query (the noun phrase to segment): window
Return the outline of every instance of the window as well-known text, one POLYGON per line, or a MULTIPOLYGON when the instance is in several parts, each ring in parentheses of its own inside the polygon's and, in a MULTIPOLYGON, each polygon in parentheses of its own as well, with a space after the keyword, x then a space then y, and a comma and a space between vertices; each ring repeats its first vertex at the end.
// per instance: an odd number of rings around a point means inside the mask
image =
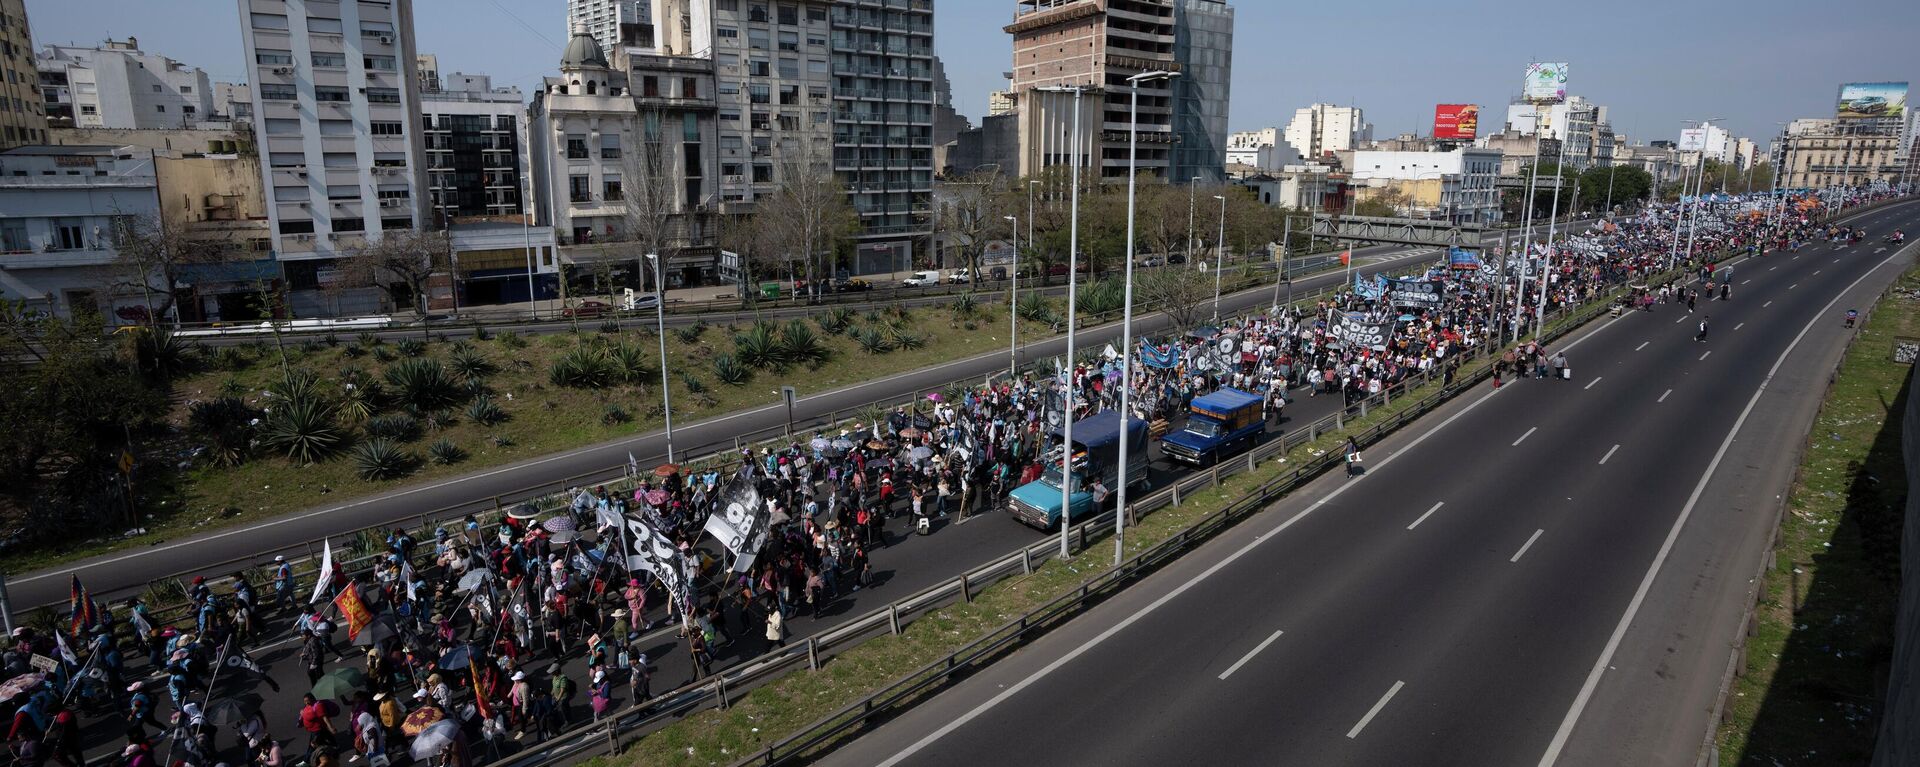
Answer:
POLYGON ((716 30, 716 36, 722 39, 738 39, 738 29, 731 27, 718 27, 716 30))
POLYGON ((404 123, 396 121, 371 121, 369 127, 371 135, 378 136, 397 136, 402 135, 404 128, 404 123))
POLYGON ((754 3, 749 6, 749 17, 751 21, 758 22, 767 22, 769 19, 768 9, 765 3, 754 3))
MULTIPOLYGON (((738 96, 740 90, 740 86, 738 82, 722 81, 718 85, 718 95, 726 97, 738 96)), ((725 99, 728 100, 738 100, 736 99, 725 99)))
POLYGON ((621 143, 619 134, 603 134, 601 138, 601 149, 600 156, 604 159, 617 159, 621 157, 621 143))
POLYGON ((748 64, 748 71, 751 76, 762 77, 770 76, 771 71, 769 62, 764 60, 751 60, 748 64))
POLYGON ((353 168, 358 166, 357 155, 352 152, 329 152, 323 154, 323 165, 328 168, 353 168))
POLYGON ((827 12, 824 7, 816 6, 809 6, 806 11, 806 17, 809 22, 825 22, 827 19, 827 12))
POLYGON ((179 92, 183 94, 192 94, 193 90, 192 86, 188 85, 180 85, 179 88, 179 92))
POLYGON ((283 118, 268 118, 265 122, 267 135, 300 135, 300 120, 283 118))
POLYGON ((96 105, 84 104, 80 106, 80 114, 85 115, 96 115, 98 111, 96 105))
POLYGON ((569 200, 574 203, 586 203, 592 201, 590 182, 590 177, 586 175, 570 175, 569 180, 569 200))
POLYGON ((282 220, 279 225, 278 232, 283 235, 304 234, 310 234, 314 232, 314 226, 312 221, 308 220, 282 220))
POLYGON ((783 58, 779 60, 778 66, 779 76, 788 79, 799 77, 799 64, 797 60, 788 58, 783 58))
POLYGON ((314 90, 315 100, 319 102, 348 102, 350 98, 348 90, 343 87, 324 87, 316 86, 314 90))
POLYGON ((28 239, 24 221, 19 219, 0 220, 0 251, 11 252, 30 251, 32 247, 28 239))
POLYGON ((380 219, 382 230, 402 229, 413 228, 413 220, 409 217, 402 216, 400 217, 384 217, 380 219))
POLYGON ((698 121, 698 116, 692 112, 687 112, 683 114, 683 140, 688 141, 699 141, 700 135, 698 121))
POLYGON ((158 84, 152 84, 151 87, 152 92, 157 93, 163 92, 163 87, 158 84))
POLYGON ((681 90, 680 94, 681 98, 690 99, 698 98, 698 90, 696 78, 692 77, 680 77, 681 85, 681 90))
POLYGON ((778 17, 778 23, 785 25, 794 25, 799 23, 798 11, 795 5, 782 3, 777 9, 778 17))
POLYGON ((749 102, 755 104, 764 104, 769 103, 769 87, 765 85, 757 84, 748 85, 749 91, 749 102))
MULTIPOLYGON (((294 85, 284 84, 261 83, 258 87, 259 96, 262 100, 271 101, 292 101, 297 100, 297 91, 294 85)), ((298 133, 298 120, 290 120, 296 127, 291 133, 298 133)), ((270 119, 269 124, 273 123, 270 119)))
POLYGON ((823 75, 828 73, 828 66, 826 61, 822 60, 808 60, 807 65, 807 69, 810 74, 823 75))
POLYGON ((155 105, 156 112, 163 113, 167 111, 165 105, 155 105))
POLYGON ((642 91, 641 96, 649 98, 656 98, 660 97, 658 77, 649 75, 642 78, 642 91))
POLYGON ((372 21, 361 21, 360 26, 360 32, 362 37, 373 37, 386 36, 390 37, 395 33, 392 23, 372 21))
POLYGON ((581 134, 571 134, 566 137, 567 146, 566 155, 567 159, 585 159, 589 158, 586 135, 581 134))
POLYGON ((275 202, 304 202, 310 200, 310 191, 308 187, 302 186, 277 186, 273 188, 275 202))
POLYGON ((782 31, 778 33, 778 46, 780 51, 797 51, 799 47, 799 42, 798 33, 790 31, 782 31))
POLYGON ((85 249, 84 226, 83 220, 75 218, 56 218, 51 220, 53 231, 53 237, 50 244, 53 249, 60 250, 76 250, 85 249))
POLYGON ((765 183, 773 181, 773 175, 772 166, 767 164, 756 164, 753 166, 752 181, 755 183, 765 183))
POLYGON ((779 103, 782 105, 794 105, 799 103, 799 86, 795 85, 780 85, 779 103))
POLYGON ((303 167, 305 163, 305 154, 300 152, 270 152, 269 161, 271 167, 281 168, 290 167, 303 167))
POLYGON ((319 131, 322 136, 351 136, 355 134, 354 125, 351 120, 329 119, 322 119, 318 121, 319 131))
POLYGON ((343 34, 343 28, 341 20, 337 18, 316 17, 310 16, 307 19, 307 27, 309 32, 323 34, 343 34))
POLYGON ((392 104, 401 104, 398 88, 378 88, 370 87, 366 89, 367 103, 392 104))
POLYGON ((391 72, 396 70, 396 61, 394 57, 390 56, 365 56, 363 59, 363 65, 367 70, 384 71, 391 72))
POLYGON ((337 218, 332 221, 332 229, 336 232, 360 232, 365 230, 364 218, 353 217, 355 218, 337 218))
POLYGON ((738 0, 717 0, 717 7, 721 12, 736 13, 739 11, 738 0))
POLYGON ((287 15, 282 14, 251 13, 251 26, 255 29, 280 30, 289 30, 287 15))
POLYGON ((358 200, 360 196, 360 188, 356 185, 327 185, 327 196, 329 200, 358 200))
POLYGON ((763 29, 756 29, 748 28, 749 48, 759 50, 764 50, 769 48, 769 33, 763 29))
POLYGON ((623 199, 622 182, 618 180, 609 180, 604 182, 604 199, 607 201, 619 201, 623 199))
POLYGON ((683 158, 684 176, 691 178, 704 177, 701 146, 698 142, 689 141, 683 145, 682 154, 683 158))

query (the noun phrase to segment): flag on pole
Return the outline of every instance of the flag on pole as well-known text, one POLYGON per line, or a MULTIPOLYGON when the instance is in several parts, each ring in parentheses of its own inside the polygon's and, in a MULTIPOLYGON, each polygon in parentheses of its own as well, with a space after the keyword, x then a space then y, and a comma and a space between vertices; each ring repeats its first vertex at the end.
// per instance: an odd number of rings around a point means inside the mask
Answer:
POLYGON ((54 632, 56 640, 58 654, 69 665, 75 666, 79 665, 79 661, 67 641, 65 634, 58 632, 54 632))
POLYGON ((491 705, 488 698, 490 691, 484 686, 477 662, 471 654, 469 660, 469 669, 475 694, 475 704, 476 712, 482 720, 490 720, 492 716, 491 705))
POLYGON ((317 578, 313 595, 310 599, 310 603, 318 603, 326 593, 333 575, 333 566, 330 545, 330 539, 323 541, 323 558, 317 578))
POLYGON ((97 623, 99 618, 96 606, 77 575, 72 575, 70 587, 70 632, 77 636, 85 629, 97 623))
POLYGON ((637 477, 640 473, 640 468, 636 457, 629 451, 628 456, 627 473, 628 477, 637 477))
POLYGON ((373 616, 362 600, 354 584, 348 583, 334 601, 347 623, 349 641, 357 638, 358 634, 372 622, 373 616))
POLYGON ((1351 250, 1342 251, 1340 258, 1340 262, 1343 266, 1351 264, 1351 250))

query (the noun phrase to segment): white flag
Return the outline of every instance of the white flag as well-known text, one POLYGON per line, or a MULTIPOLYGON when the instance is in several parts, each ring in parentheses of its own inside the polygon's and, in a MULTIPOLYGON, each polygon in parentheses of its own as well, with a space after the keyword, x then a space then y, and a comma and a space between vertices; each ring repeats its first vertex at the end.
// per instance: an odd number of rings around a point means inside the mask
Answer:
POLYGON ((628 458, 627 475, 630 477, 637 477, 640 473, 640 468, 637 460, 631 451, 629 451, 628 458))
POLYGON ((310 603, 316 603, 322 600, 330 583, 333 573, 333 565, 331 557, 330 539, 323 542, 323 558, 310 603))

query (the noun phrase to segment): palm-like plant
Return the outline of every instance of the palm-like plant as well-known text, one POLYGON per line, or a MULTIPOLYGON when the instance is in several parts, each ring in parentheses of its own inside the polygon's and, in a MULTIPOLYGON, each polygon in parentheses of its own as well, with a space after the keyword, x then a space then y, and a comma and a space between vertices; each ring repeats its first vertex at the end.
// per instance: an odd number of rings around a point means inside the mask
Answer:
POLYGON ((396 413, 372 418, 365 423, 365 431, 373 437, 397 442, 410 442, 420 438, 422 431, 422 426, 419 419, 403 413, 396 413))
POLYGON ((651 367, 654 361, 653 354, 643 347, 636 344, 623 343, 609 349, 607 356, 619 380, 625 383, 641 383, 649 379, 657 373, 651 367))
POLYGON ((466 411, 467 417, 472 421, 483 426, 492 426, 507 420, 507 413, 489 397, 481 396, 470 403, 466 411))
POLYGON ((816 318, 821 330, 830 335, 839 335, 844 332, 852 325, 855 315, 853 311, 846 307, 834 307, 827 310, 816 318))
POLYGON ((225 396, 212 400, 195 402, 190 407, 188 417, 189 432, 199 439, 206 448, 209 459, 216 465, 232 467, 243 463, 251 454, 255 429, 253 423, 260 413, 236 397, 225 396))
POLYGON ((387 369, 385 377, 394 390, 393 395, 397 402, 423 412, 443 409, 458 404, 464 396, 463 390, 440 362, 430 358, 411 358, 402 361, 387 369))
POLYGON ((418 464, 418 458, 391 440, 383 439, 374 439, 359 444, 352 450, 352 457, 356 471, 364 481, 377 481, 397 478, 412 472, 418 464))
POLYGON ((465 459, 467 455, 466 451, 449 440, 441 439, 431 444, 428 448, 428 452, 435 463, 442 465, 450 465, 465 459))
POLYGON ((260 442, 268 448, 285 455, 288 459, 300 464, 311 464, 323 459, 337 450, 345 439, 344 433, 335 422, 333 406, 313 398, 278 402, 260 429, 260 442))
POLYGON ((892 340, 882 331, 872 328, 866 328, 855 332, 854 339, 863 352, 872 355, 886 354, 894 348, 892 340))
POLYGON ((764 323, 757 323, 747 330, 735 335, 735 355, 741 363, 753 368, 778 367, 786 363, 782 350, 776 338, 771 325, 764 323))
POLYGON ((778 345, 780 356, 790 363, 817 366, 827 361, 831 355, 831 350, 811 326, 801 320, 795 319, 786 324, 781 333, 778 345))
POLYGON ((752 379, 753 373, 752 369, 743 364, 731 354, 722 354, 715 357, 713 364, 716 379, 725 384, 736 386, 743 385, 752 379))
POLYGON ((596 348, 583 346, 572 349, 555 360, 549 372, 549 379, 554 385, 573 388, 601 389, 610 385, 618 378, 618 373, 604 351, 596 348))
POLYGON ((479 350, 469 345, 463 348, 455 348, 449 357, 448 364, 454 374, 466 381, 482 380, 497 372, 497 367, 479 350))

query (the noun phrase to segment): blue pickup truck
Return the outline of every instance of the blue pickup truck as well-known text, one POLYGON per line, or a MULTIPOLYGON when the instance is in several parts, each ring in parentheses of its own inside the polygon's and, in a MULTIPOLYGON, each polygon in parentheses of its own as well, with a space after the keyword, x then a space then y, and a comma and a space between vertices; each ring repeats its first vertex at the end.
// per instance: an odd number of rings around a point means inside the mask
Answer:
POLYGON ((1192 400, 1185 427, 1161 437, 1162 453, 1170 459, 1199 466, 1205 466, 1249 449, 1259 441, 1265 432, 1263 396, 1230 388, 1225 388, 1192 400))
MULTIPOLYGON (((1118 456, 1122 427, 1119 411, 1108 410, 1075 423, 1073 431, 1074 473, 1071 501, 1071 520, 1084 519, 1095 507, 1091 485, 1095 479, 1109 491, 1117 487, 1119 462, 1118 456)), ((1058 450, 1052 453, 1050 467, 1041 478, 1016 488, 1010 493, 1008 508, 1013 516, 1028 525, 1042 529, 1054 528, 1061 520, 1062 482, 1058 450)), ((1147 423, 1139 418, 1127 418, 1125 427, 1128 437, 1128 479, 1131 486, 1142 487, 1148 484, 1147 423)), ((1057 428, 1053 436, 1057 442, 1062 436, 1057 428)))

